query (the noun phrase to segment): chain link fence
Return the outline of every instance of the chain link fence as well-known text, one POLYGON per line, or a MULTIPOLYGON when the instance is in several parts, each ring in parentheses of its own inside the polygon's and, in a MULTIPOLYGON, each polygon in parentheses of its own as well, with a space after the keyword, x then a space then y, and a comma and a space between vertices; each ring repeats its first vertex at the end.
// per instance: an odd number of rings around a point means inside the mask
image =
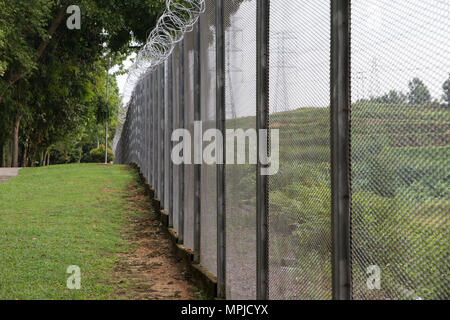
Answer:
POLYGON ((442 99, 444 82, 449 78, 450 64, 450 3, 446 1, 370 1, 353 0, 352 5, 352 154, 352 183, 353 203, 352 207, 353 295, 354 299, 449 299, 448 256, 449 173, 448 169, 450 116, 448 107, 442 99), (382 277, 380 290, 369 290, 366 284, 368 266, 376 266, 382 277))
POLYGON ((450 117, 450 3, 446 1, 362 0, 313 1, 263 0, 205 0, 206 8, 193 30, 189 30, 164 63, 141 78, 131 97, 126 117, 115 152, 115 163, 136 163, 169 214, 169 224, 178 234, 183 245, 195 252, 195 260, 217 277, 219 298, 232 299, 449 299, 448 224, 450 179, 448 170, 450 117), (217 136, 202 139, 201 148, 224 156, 225 164, 196 162, 194 146, 204 133, 213 130, 223 135, 223 146, 217 136), (172 134, 179 128, 186 128, 191 137, 182 152, 190 161, 184 164, 173 163, 172 152, 180 141, 171 141, 172 134), (262 175, 264 154, 279 150, 279 159, 271 159, 279 169, 272 175, 262 175), (278 139, 270 138, 267 149, 258 130, 278 132, 278 139), (242 130, 245 138, 239 139, 233 130, 242 130), (243 164, 236 164, 243 152, 246 158, 243 164), (253 153, 258 161, 251 162, 253 153))
POLYGON ((270 5, 270 113, 269 117, 270 128, 280 130, 280 168, 278 174, 269 177, 269 212, 270 229, 269 234, 270 262, 269 266, 270 280, 269 297, 276 299, 331 299, 331 232, 330 135, 330 81, 329 77, 330 55, 330 1, 307 1, 293 2, 285 0, 271 0, 270 5))
MULTIPOLYGON (((216 8, 215 3, 210 2, 206 9, 204 14, 200 16, 200 62, 201 88, 200 92, 201 98, 201 118, 204 132, 205 131, 217 128, 216 121, 216 37, 216 8)), ((201 220, 201 247, 200 261, 212 274, 217 275, 217 169, 215 164, 209 164, 205 163, 201 168, 201 220)), ((203 143, 203 147, 207 146, 208 142, 203 143)))

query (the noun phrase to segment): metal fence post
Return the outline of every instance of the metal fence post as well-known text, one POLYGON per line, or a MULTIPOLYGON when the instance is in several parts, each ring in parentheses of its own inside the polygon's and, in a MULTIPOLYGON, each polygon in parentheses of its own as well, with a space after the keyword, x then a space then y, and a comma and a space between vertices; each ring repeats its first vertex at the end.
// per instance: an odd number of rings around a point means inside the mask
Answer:
POLYGON ((131 104, 131 117, 130 122, 131 128, 130 126, 131 141, 131 145, 130 149, 131 154, 130 158, 130 162, 133 162, 134 160, 134 146, 135 128, 135 108, 134 104, 131 104))
POLYGON ((141 157, 140 155, 141 168, 141 172, 144 177, 145 177, 145 156, 144 158, 145 152, 144 154, 145 148, 145 81, 142 82, 141 90, 140 109, 141 107, 140 118, 140 146, 139 146, 141 157))
POLYGON ((146 167, 145 156, 145 122, 146 106, 145 104, 146 100, 145 96, 146 90, 145 80, 144 78, 142 85, 141 90, 142 88, 141 99, 141 130, 140 134, 141 136, 140 142, 141 162, 142 174, 145 178, 145 171, 146 167))
POLYGON ((151 87, 150 74, 148 74, 147 77, 147 104, 146 102, 147 110, 147 116, 146 120, 147 126, 147 134, 146 132, 147 142, 146 147, 147 153, 147 157, 146 155, 147 161, 147 174, 148 184, 151 185, 151 181, 150 162, 150 127, 151 123, 150 122, 151 116, 150 112, 151 110, 150 106, 151 96, 151 87))
POLYGON ((134 106, 131 102, 130 106, 131 110, 130 125, 130 154, 128 162, 129 163, 133 162, 134 158, 134 106))
POLYGON ((160 107, 159 105, 160 117, 159 121, 160 127, 160 140, 159 144, 160 150, 159 160, 160 162, 159 169, 160 179, 159 183, 160 191, 160 203, 161 209, 164 208, 165 179, 165 63, 162 63, 159 69, 160 75, 160 85, 159 89, 160 107))
POLYGON ((347 300, 351 298, 350 224, 350 205, 351 201, 350 182, 350 96, 350 0, 332 0, 331 5, 331 156, 332 212, 333 249, 332 264, 332 283, 333 299, 342 300, 347 300))
MULTIPOLYGON (((270 0, 259 0, 257 3, 257 82, 256 94, 257 98, 256 104, 257 132, 265 129, 268 134, 269 126, 269 90, 268 86, 269 80, 269 20, 270 0)), ((258 146, 257 181, 257 202, 256 206, 257 214, 256 221, 257 227, 256 231, 257 247, 257 300, 264 300, 268 299, 269 288, 268 283, 268 272, 269 268, 268 249, 269 238, 268 229, 268 176, 262 174, 261 152, 265 152, 268 156, 268 149, 260 151, 260 147, 265 144, 260 143, 261 136, 258 133, 258 146)))
POLYGON ((142 170, 141 154, 140 150, 141 146, 141 119, 142 107, 141 103, 142 97, 142 84, 138 84, 137 108, 137 114, 136 119, 137 123, 136 130, 137 136, 136 134, 137 142, 136 146, 137 156, 137 163, 139 167, 139 170, 142 170))
POLYGON ((153 78, 154 80, 153 87, 154 96, 153 103, 153 149, 154 153, 153 166, 154 186, 155 192, 155 198, 158 198, 157 194, 159 185, 159 180, 158 165, 159 157, 158 134, 158 121, 159 113, 158 115, 159 105, 159 98, 158 93, 159 84, 158 73, 158 69, 153 70, 153 78))
MULTIPOLYGON (((156 99, 155 92, 154 87, 155 89, 155 82, 154 71, 152 71, 151 78, 152 79, 151 84, 152 99, 151 102, 151 112, 152 116, 151 123, 151 168, 152 188, 155 190, 155 158, 156 151, 155 148, 155 103, 154 103, 156 99)), ((155 194, 154 197, 156 197, 155 194)))
POLYGON ((173 210, 174 206, 173 180, 173 162, 171 158, 171 154, 173 147, 171 137, 173 129, 173 67, 173 53, 168 59, 168 73, 167 77, 168 95, 168 128, 167 126, 168 134, 168 138, 169 158, 167 159, 169 166, 168 164, 169 189, 169 206, 168 210, 169 218, 169 227, 173 228, 173 210))
MULTIPOLYGON (((223 163, 217 163, 217 252, 217 291, 218 298, 222 299, 226 298, 226 209, 225 168, 226 143, 217 147, 221 149, 223 163)), ((225 121, 226 117, 225 108, 225 39, 224 16, 224 0, 216 0, 216 123, 217 129, 221 132, 223 137, 225 137, 225 121)))
POLYGON ((136 103, 137 101, 137 96, 136 99, 134 101, 134 105, 133 126, 134 130, 133 141, 134 141, 133 148, 134 154, 133 163, 135 163, 135 165, 138 161, 137 155, 138 157, 137 151, 137 147, 138 127, 137 115, 138 113, 138 107, 136 103))
POLYGON ((143 175, 147 180, 147 111, 148 105, 147 107, 148 97, 148 88, 147 77, 144 77, 143 82, 144 89, 142 98, 143 110, 142 124, 143 128, 142 135, 143 133, 142 142, 142 151, 143 157, 142 155, 143 167, 143 175))
POLYGON ((140 169, 142 174, 143 165, 142 152, 142 143, 143 133, 142 135, 143 129, 143 110, 144 112, 143 105, 143 85, 144 87, 143 82, 140 86, 139 99, 139 104, 138 127, 139 127, 138 138, 139 162, 140 169))
POLYGON ((142 153, 143 171, 142 173, 145 179, 147 179, 147 103, 148 99, 147 95, 149 94, 147 92, 148 88, 147 79, 146 76, 143 80, 143 87, 144 87, 142 100, 143 108, 142 125, 143 129, 142 134, 143 135, 142 140, 142 153))
POLYGON ((146 109, 145 118, 145 158, 146 170, 145 175, 147 178, 147 183, 150 184, 150 75, 147 75, 146 79, 145 79, 147 86, 145 97, 146 97, 145 104, 145 111, 146 109))
POLYGON ((141 83, 138 87, 138 99, 137 104, 138 108, 137 121, 137 142, 138 160, 137 160, 139 167, 139 168, 142 173, 142 159, 141 155, 142 141, 142 110, 143 110, 142 106, 142 102, 143 84, 141 83))
POLYGON ((142 172, 142 156, 141 152, 142 144, 142 113, 143 109, 142 102, 142 94, 143 90, 142 85, 143 87, 142 83, 139 89, 138 109, 138 136, 138 143, 137 147, 138 153, 138 161, 141 172, 142 172))
POLYGON ((152 92, 153 84, 152 79, 152 75, 150 72, 149 77, 149 88, 148 86, 149 94, 149 99, 148 103, 149 113, 148 121, 149 125, 148 130, 148 140, 149 138, 148 145, 149 150, 148 157, 148 161, 149 167, 148 172, 149 179, 148 183, 153 187, 152 165, 153 165, 152 154, 152 139, 153 133, 152 135, 153 125, 152 107, 153 95, 153 90, 152 92))
MULTIPOLYGON (((201 185, 201 165, 197 162, 201 160, 202 133, 196 132, 199 135, 194 137, 194 150, 196 150, 195 144, 201 144, 196 147, 201 149, 197 151, 199 154, 199 159, 195 159, 194 166, 194 263, 200 263, 201 239, 201 185)), ((201 87, 200 52, 200 20, 198 20, 194 27, 194 121, 201 121, 201 87)))
MULTIPOLYGON (((184 40, 180 42, 179 49, 179 61, 178 65, 179 71, 179 82, 178 86, 179 94, 179 128, 184 130, 185 126, 185 101, 184 97, 185 87, 184 88, 185 82, 184 78, 185 76, 184 64, 185 66, 184 57, 184 40)), ((184 174, 185 167, 184 163, 179 165, 179 220, 178 218, 179 229, 178 231, 180 243, 184 243, 184 183, 185 179, 184 174)))
POLYGON ((134 114, 133 119, 134 119, 133 123, 134 133, 133 139, 134 143, 133 146, 134 156, 133 163, 137 164, 138 162, 137 144, 138 144, 137 140, 138 134, 138 121, 137 116, 138 114, 137 97, 136 98, 134 101, 134 114))
POLYGON ((139 87, 139 83, 136 90, 135 109, 135 153, 136 155, 134 163, 138 165, 139 167, 139 148, 138 150, 139 142, 139 129, 140 131, 139 124, 140 126, 139 119, 140 108, 139 103, 139 92, 140 94, 139 87))

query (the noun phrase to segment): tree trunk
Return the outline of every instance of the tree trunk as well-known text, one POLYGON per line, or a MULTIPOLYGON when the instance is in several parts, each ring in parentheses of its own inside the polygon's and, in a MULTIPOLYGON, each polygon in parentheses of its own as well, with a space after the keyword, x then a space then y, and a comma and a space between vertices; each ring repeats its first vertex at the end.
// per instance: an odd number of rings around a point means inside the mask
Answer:
POLYGON ((46 162, 47 166, 50 166, 50 150, 48 150, 47 157, 47 161, 46 162))
POLYGON ((108 121, 106 122, 105 131, 105 164, 109 163, 108 162, 108 121))
POLYGON ((47 157, 48 159, 48 148, 46 148, 45 151, 43 160, 43 164, 41 165, 45 166, 48 166, 47 157))
POLYGON ((19 134, 20 124, 22 116, 20 112, 19 113, 13 127, 13 138, 12 163, 12 167, 17 168, 19 164, 19 134))
POLYGON ((7 147, 6 166, 7 167, 11 167, 12 163, 12 140, 11 138, 8 142, 7 147))
POLYGON ((1 142, 0 145, 0 167, 6 166, 4 164, 4 142, 1 142))
POLYGON ((22 166, 23 167, 27 167, 27 147, 25 144, 23 150, 22 166))

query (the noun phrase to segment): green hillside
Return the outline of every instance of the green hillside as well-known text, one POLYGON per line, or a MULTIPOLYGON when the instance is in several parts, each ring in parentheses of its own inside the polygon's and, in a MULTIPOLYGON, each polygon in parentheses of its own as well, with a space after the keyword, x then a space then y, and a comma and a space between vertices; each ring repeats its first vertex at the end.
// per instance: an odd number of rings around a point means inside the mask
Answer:
MULTIPOLYGON (((450 118, 448 109, 436 106, 400 105, 365 102, 352 105, 352 168, 353 288, 356 299, 359 294, 370 295, 374 298, 386 298, 389 291, 406 298, 446 298, 448 237, 448 214, 450 207, 450 184, 448 166, 450 133, 450 118), (383 279, 382 290, 368 292, 366 286, 366 268, 374 263, 381 268, 383 279)), ((270 177, 270 256, 273 270, 284 262, 278 259, 292 255, 302 273, 293 276, 304 284, 304 291, 299 298, 330 298, 331 258, 330 123, 329 108, 303 108, 270 115, 270 127, 280 131, 280 169, 278 174, 270 177)), ((227 190, 249 214, 253 214, 253 210, 248 209, 248 203, 254 203, 255 191, 255 172, 252 166, 228 167, 233 173, 230 177, 227 190)), ((227 127, 246 128, 255 127, 255 117, 227 121, 227 127)))

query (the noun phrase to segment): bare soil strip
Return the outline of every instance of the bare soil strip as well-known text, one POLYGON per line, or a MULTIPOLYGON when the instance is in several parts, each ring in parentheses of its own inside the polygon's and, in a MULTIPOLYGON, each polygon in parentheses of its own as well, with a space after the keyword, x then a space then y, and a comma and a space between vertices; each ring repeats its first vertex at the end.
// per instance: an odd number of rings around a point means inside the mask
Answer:
POLYGON ((151 204, 147 196, 130 183, 129 190, 132 195, 127 201, 138 211, 144 214, 129 216, 131 227, 124 235, 126 240, 137 249, 131 253, 121 255, 119 264, 116 270, 116 279, 120 279, 118 283, 129 282, 124 287, 116 292, 121 299, 152 300, 186 300, 197 299, 196 290, 190 280, 190 276, 187 272, 182 261, 174 255, 169 238, 163 230, 152 212, 151 204))

